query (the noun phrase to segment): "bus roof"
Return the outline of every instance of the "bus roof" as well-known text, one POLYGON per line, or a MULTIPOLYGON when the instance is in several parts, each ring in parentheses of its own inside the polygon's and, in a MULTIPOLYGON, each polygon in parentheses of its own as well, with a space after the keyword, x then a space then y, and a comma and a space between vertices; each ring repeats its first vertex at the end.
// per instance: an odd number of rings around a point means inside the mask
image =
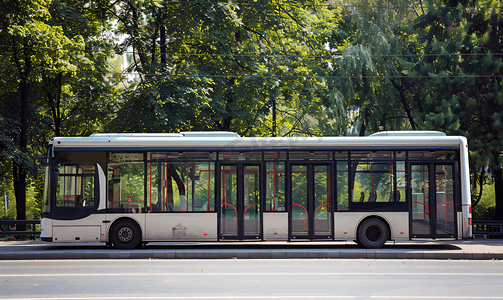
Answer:
POLYGON ((421 146, 428 147, 457 146, 467 143, 463 136, 447 136, 441 132, 410 131, 408 132, 382 132, 364 137, 240 137, 237 133, 227 132, 183 132, 179 134, 152 133, 94 134, 88 137, 55 137, 51 141, 55 148, 84 148, 89 151, 88 147, 99 148, 119 148, 124 147, 131 152, 135 148, 151 149, 160 148, 224 149, 244 148, 248 149, 259 148, 317 148, 340 147, 344 148, 351 147, 384 147, 388 146, 399 147, 421 146))

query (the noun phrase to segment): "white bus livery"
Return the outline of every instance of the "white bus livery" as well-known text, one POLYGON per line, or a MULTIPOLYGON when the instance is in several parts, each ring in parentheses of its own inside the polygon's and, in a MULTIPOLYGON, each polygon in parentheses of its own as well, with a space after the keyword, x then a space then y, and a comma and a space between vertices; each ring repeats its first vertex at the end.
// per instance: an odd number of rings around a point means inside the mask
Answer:
POLYGON ((322 241, 353 240, 365 248, 381 248, 387 241, 423 239, 464 239, 472 236, 470 187, 467 140, 461 136, 446 136, 443 132, 406 131, 402 132, 381 132, 365 137, 243 137, 231 132, 184 132, 177 134, 134 133, 128 134, 93 134, 88 137, 55 137, 50 141, 45 164, 45 185, 41 240, 48 242, 102 242, 124 250, 150 242, 192 241, 196 242, 237 241, 322 241))

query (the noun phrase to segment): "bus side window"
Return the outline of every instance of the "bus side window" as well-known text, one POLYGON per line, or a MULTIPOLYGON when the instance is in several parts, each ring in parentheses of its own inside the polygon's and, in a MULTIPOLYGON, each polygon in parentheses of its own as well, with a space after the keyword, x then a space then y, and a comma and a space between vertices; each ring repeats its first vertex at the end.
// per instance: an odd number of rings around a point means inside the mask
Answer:
POLYGON ((95 165, 60 165, 58 169, 58 182, 56 196, 56 207, 93 207, 95 202, 95 165))
POLYGON ((210 158, 212 154, 204 153, 162 153, 149 153, 148 157, 153 160, 147 162, 147 208, 152 212, 160 212, 164 213, 171 212, 215 211, 215 164, 204 160, 210 158), (191 159, 193 154, 196 159, 191 159))
POLYGON ((285 162, 266 162, 266 170, 267 174, 266 179, 266 211, 285 211, 285 162))
POLYGON ((109 211, 132 213, 144 212, 144 162, 139 162, 123 161, 125 162, 113 163, 108 163, 108 207, 109 211))

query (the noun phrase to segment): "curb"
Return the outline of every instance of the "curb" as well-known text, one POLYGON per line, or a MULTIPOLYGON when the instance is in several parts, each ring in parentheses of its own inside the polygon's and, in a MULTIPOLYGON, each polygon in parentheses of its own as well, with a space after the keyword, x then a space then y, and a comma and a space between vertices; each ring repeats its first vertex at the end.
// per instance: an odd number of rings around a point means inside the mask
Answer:
POLYGON ((259 250, 255 249, 238 249, 220 250, 195 249, 187 250, 182 249, 152 250, 135 249, 135 250, 62 250, 34 251, 20 251, 4 252, 0 253, 0 260, 40 260, 63 259, 163 259, 424 259, 455 260, 503 260, 503 253, 477 253, 466 251, 450 251, 434 250, 430 251, 404 250, 353 250, 347 250, 295 249, 286 250, 270 249, 259 250))

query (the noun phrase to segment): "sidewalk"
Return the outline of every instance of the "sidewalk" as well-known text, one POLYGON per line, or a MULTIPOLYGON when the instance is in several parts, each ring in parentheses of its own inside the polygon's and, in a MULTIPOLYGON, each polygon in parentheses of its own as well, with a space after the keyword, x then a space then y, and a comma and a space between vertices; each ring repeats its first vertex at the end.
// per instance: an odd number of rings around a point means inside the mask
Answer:
POLYGON ((503 260, 503 240, 493 240, 475 239, 473 240, 447 241, 401 241, 386 244, 382 249, 367 249, 359 248, 352 242, 298 242, 294 243, 280 242, 265 242, 259 243, 249 242, 191 243, 150 243, 144 248, 129 250, 118 250, 99 243, 75 243, 57 244, 38 241, 0 241, 0 260, 68 259, 235 259, 306 259, 310 258, 325 259, 430 259, 503 260))

